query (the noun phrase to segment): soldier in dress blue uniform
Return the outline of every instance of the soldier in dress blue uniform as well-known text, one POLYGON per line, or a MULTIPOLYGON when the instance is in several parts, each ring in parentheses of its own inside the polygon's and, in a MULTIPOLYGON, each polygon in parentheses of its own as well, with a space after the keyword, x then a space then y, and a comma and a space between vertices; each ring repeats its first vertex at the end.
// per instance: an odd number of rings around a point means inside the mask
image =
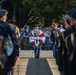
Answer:
POLYGON ((76 64, 76 10, 74 11, 72 11, 74 12, 70 14, 70 18, 72 26, 70 29, 71 33, 65 38, 65 43, 64 41, 65 45, 64 47, 67 49, 64 49, 63 58, 64 56, 63 64, 64 68, 63 66, 64 70, 64 75, 76 75, 76 70, 75 72, 76 64))
POLYGON ((65 52, 63 51, 67 51, 66 47, 64 43, 65 43, 65 38, 71 34, 71 33, 75 32, 75 25, 73 25, 74 21, 73 23, 73 19, 71 19, 73 13, 74 14, 76 11, 76 10, 72 10, 68 11, 68 13, 70 21, 70 25, 71 27, 62 33, 61 37, 60 38, 60 45, 58 49, 58 64, 59 70, 62 74, 63 71, 64 75, 68 75, 67 72, 67 62, 66 58, 67 60, 66 53, 67 52, 63 53, 65 52))
POLYGON ((64 71, 65 69, 64 74, 65 75, 76 75, 76 69, 75 71, 76 65, 76 31, 70 34, 70 35, 65 38, 65 45, 66 49, 64 51, 64 56, 65 60, 64 61, 66 62, 63 63, 64 67, 64 71))
POLYGON ((15 39, 16 41, 16 35, 13 33, 11 28, 9 24, 6 22, 7 18, 8 11, 5 9, 0 9, 0 46, 1 46, 2 43, 2 47, 0 47, 0 67, 1 66, 2 66, 2 69, 1 67, 0 68, 2 71, 0 73, 0 75, 9 75, 9 73, 14 65, 15 65, 16 59, 19 55, 18 51, 18 47, 16 43, 18 42, 14 41, 15 39), (5 60, 6 60, 6 61, 5 62, 5 60), (3 62, 4 62, 4 63, 3 64, 3 62))

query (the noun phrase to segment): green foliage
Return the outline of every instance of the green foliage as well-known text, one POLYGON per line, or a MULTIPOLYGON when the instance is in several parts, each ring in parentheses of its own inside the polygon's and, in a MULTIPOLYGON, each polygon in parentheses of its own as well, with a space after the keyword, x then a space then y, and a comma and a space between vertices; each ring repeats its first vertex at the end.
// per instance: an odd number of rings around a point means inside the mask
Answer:
POLYGON ((67 11, 71 9, 76 8, 76 0, 16 0, 15 2, 17 15, 16 16, 16 21, 18 25, 22 26, 26 24, 30 25, 38 23, 43 26, 49 25, 47 26, 52 25, 50 24, 54 21, 60 22, 59 23, 63 22, 62 19, 63 15, 65 15, 67 11))

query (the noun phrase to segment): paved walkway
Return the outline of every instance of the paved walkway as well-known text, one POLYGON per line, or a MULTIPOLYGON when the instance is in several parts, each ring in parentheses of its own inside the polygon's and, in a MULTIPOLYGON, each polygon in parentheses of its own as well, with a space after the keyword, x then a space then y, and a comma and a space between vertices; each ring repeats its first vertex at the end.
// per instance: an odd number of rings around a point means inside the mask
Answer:
MULTIPOLYGON (((20 50, 20 58, 34 58, 34 51, 32 50, 20 50)), ((40 53, 40 58, 47 58, 51 57, 52 59, 53 55, 52 50, 41 50, 40 53)))
POLYGON ((58 68, 57 65, 56 66, 55 60, 51 54, 52 57, 49 57, 49 54, 46 54, 51 52, 52 53, 51 51, 42 51, 42 53, 44 53, 44 55, 43 54, 41 54, 41 58, 39 59, 38 60, 34 58, 34 56, 31 57, 28 56, 28 58, 25 57, 26 56, 26 54, 28 55, 28 54, 30 54, 30 56, 31 56, 32 51, 27 51, 27 52, 26 51, 21 51, 21 53, 20 53, 20 59, 17 62, 15 66, 14 75, 60 75, 59 71, 58 71, 58 68), (45 74, 43 74, 43 72, 42 69, 45 69, 46 70, 47 69, 47 71, 45 72, 45 74), (29 69, 28 66, 29 64, 32 65, 29 69), (34 70, 35 70, 35 74, 30 74, 34 72, 34 70), (37 66, 41 64, 41 67, 37 66), (47 63, 44 63, 43 61, 47 62, 47 63), (31 58, 31 62, 29 62, 31 58), (43 65, 47 65, 47 66, 43 66, 43 65), (21 56, 22 54, 24 57, 21 56), (44 57, 47 56, 47 58, 44 57), (32 69, 32 72, 30 71, 32 69), (47 71, 48 71, 48 74, 47 74, 47 71), (24 52, 26 52, 25 54, 24 52), (37 63, 37 61, 39 62, 37 63), (43 63, 43 65, 41 63, 43 63), (37 72, 36 70, 38 70, 37 72), (24 53, 24 56, 23 53, 24 53), (34 68, 33 65, 34 65, 34 68), (49 66, 47 67, 47 66, 49 66), (30 53, 29 53, 30 52, 30 53), (47 55, 48 55, 48 56, 47 55), (33 68, 33 69, 32 68, 33 68), (35 70, 36 69, 36 70, 35 70), (51 73, 52 72, 52 73, 51 73))

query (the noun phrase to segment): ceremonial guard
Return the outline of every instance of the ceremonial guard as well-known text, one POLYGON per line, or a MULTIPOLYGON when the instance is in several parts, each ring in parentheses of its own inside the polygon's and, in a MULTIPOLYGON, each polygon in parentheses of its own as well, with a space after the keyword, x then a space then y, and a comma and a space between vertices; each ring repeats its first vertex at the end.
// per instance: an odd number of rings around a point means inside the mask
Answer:
POLYGON ((6 22, 7 18, 8 11, 4 9, 0 9, 0 75, 10 75, 10 70, 11 72, 12 68, 15 64, 16 60, 19 55, 18 50, 17 42, 13 41, 16 40, 16 35, 13 35, 12 29, 11 29, 10 25, 6 22))
POLYGON ((76 75, 76 69, 75 71, 76 65, 76 31, 70 34, 70 35, 65 38, 65 45, 66 49, 64 50, 64 54, 65 62, 63 63, 64 67, 65 70, 66 68, 66 71, 64 71, 64 75, 76 75))
POLYGON ((73 36, 71 36, 73 33, 76 32, 76 28, 75 28, 76 27, 76 21, 75 20, 76 20, 76 15, 75 14, 76 14, 76 10, 70 10, 70 11, 68 11, 69 19, 70 19, 70 25, 72 26, 68 29, 62 33, 61 38, 60 38, 60 45, 58 50, 58 66, 59 66, 59 69, 61 71, 61 75, 76 75, 75 70, 74 69, 75 67, 74 67, 75 64, 74 63, 75 63, 75 61, 74 62, 72 61, 73 58, 75 59, 75 57, 73 57, 73 54, 76 54, 74 52, 72 52, 73 51, 73 49, 75 50, 75 46, 72 46, 75 45, 75 41, 74 40, 76 39, 74 38, 75 36, 74 36, 75 34, 73 36), (71 58, 71 61, 70 61, 71 58), (73 63, 72 62, 73 62, 73 63))
POLYGON ((64 49, 64 54, 63 55, 65 60, 63 61, 64 63, 63 62, 64 68, 64 75, 76 75, 76 71, 75 70, 76 66, 75 62, 76 64, 76 9, 74 12, 73 10, 71 14, 70 12, 70 18, 72 26, 70 31, 73 32, 69 34, 71 35, 68 35, 65 39, 65 43, 64 41, 65 45, 64 47, 67 49, 64 49))

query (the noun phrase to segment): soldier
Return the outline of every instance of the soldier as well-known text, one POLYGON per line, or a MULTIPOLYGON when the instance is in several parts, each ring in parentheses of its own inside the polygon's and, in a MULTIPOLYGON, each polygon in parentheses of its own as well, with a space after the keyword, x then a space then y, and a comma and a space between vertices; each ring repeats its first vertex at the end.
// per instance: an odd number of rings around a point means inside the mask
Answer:
POLYGON ((70 34, 70 35, 65 38, 65 47, 67 48, 64 50, 64 58, 65 58, 66 62, 64 62, 63 66, 64 65, 64 69, 66 69, 66 72, 64 73, 64 75, 76 75, 76 70, 75 69, 76 68, 76 31, 70 34), (65 64, 66 63, 66 64, 65 64))
POLYGON ((2 53, 0 54, 0 62, 1 62, 1 64, 0 64, 2 66, 3 65, 2 69, 3 71, 2 71, 2 74, 0 73, 1 75, 7 75, 9 73, 9 71, 11 71, 12 67, 15 65, 16 59, 20 55, 18 54, 18 46, 17 46, 17 43, 14 40, 16 40, 16 38, 15 38, 17 36, 13 35, 12 29, 11 29, 10 25, 6 21, 7 20, 7 14, 8 14, 8 11, 4 9, 0 9, 0 37, 2 37, 0 42, 2 44, 2 47, 0 47, 1 49, 0 49, 0 53, 2 53), (7 61, 5 61, 5 64, 4 63, 3 64, 1 59, 5 58, 5 59, 7 59, 7 61), (1 54, 3 54, 1 55, 1 54), (2 55, 3 55, 3 56, 2 55))
POLYGON ((65 38, 64 44, 65 43, 64 47, 65 47, 63 55, 64 59, 63 61, 64 71, 64 75, 76 75, 76 71, 75 70, 76 66, 75 62, 76 64, 76 10, 74 11, 72 11, 74 12, 70 14, 70 18, 72 26, 70 31, 72 32, 65 38))
MULTIPOLYGON (((66 50, 66 47, 64 46, 65 44, 64 44, 65 43, 65 38, 69 35, 75 31, 75 28, 72 21, 73 21, 70 16, 72 16, 73 13, 76 11, 76 10, 70 10, 70 11, 68 11, 69 19, 70 19, 70 25, 71 27, 62 33, 61 37, 60 37, 60 45, 58 49, 58 66, 59 66, 59 70, 62 73, 63 71, 64 75, 68 75, 66 71, 67 70, 67 67, 65 66, 66 64, 65 62, 66 62, 66 57, 64 57, 65 55, 64 55, 64 50, 66 50), (63 61, 63 60, 65 60, 63 61), (63 58, 64 58, 64 59, 63 58), (65 67, 66 67, 66 68, 65 67)), ((67 20, 66 23, 67 23, 67 20)))

